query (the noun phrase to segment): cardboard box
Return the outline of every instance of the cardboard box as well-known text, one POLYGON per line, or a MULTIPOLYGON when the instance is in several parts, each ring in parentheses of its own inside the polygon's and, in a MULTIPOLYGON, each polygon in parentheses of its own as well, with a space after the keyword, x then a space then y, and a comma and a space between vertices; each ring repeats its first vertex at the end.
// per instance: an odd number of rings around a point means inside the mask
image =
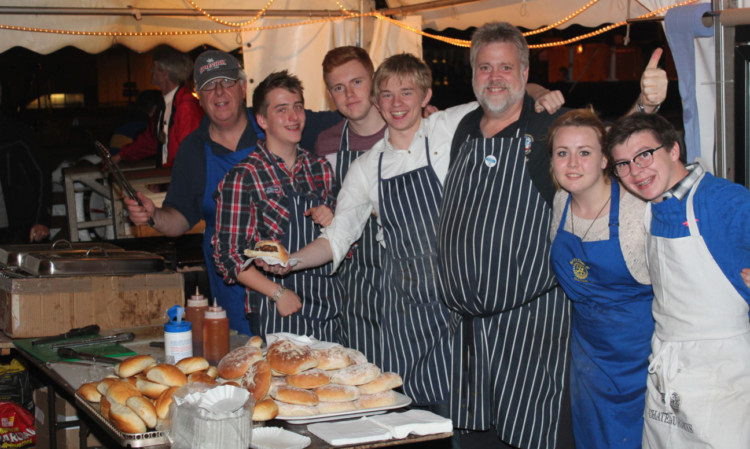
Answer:
POLYGON ((112 329, 163 324, 166 320, 166 311, 175 304, 184 305, 184 286, 182 274, 174 272, 164 272, 127 276, 93 276, 50 278, 11 278, 0 274, 0 329, 11 338, 24 338, 57 335, 72 329, 96 323, 103 329, 112 329))
MULTIPOLYGON (((48 400, 49 394, 47 388, 45 387, 34 390, 35 418, 36 448, 41 449, 50 448, 50 420, 48 416, 48 400)), ((80 427, 76 426, 62 429, 58 429, 56 437, 57 442, 56 447, 60 449, 79 449, 80 445, 79 437, 80 427)), ((55 399, 55 414, 58 422, 69 421, 74 421, 78 419, 76 408, 72 404, 56 394, 55 399)), ((87 448, 100 447, 104 445, 90 432, 86 441, 87 448)))

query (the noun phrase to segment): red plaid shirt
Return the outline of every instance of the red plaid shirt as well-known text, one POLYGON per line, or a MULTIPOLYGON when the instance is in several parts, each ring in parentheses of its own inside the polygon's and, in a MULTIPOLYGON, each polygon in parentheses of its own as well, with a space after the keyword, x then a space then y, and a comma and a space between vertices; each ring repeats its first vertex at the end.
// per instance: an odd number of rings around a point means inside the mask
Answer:
POLYGON ((284 189, 292 189, 299 193, 315 194, 321 197, 326 205, 333 209, 335 199, 332 194, 334 180, 333 171, 325 159, 314 155, 299 147, 294 167, 290 170, 282 159, 270 152, 265 146, 265 141, 258 141, 256 150, 229 171, 214 195, 217 202, 215 235, 212 240, 215 264, 226 281, 234 283, 246 258, 243 253, 245 249, 252 248, 258 240, 273 240, 282 241, 290 220, 289 201, 284 189))

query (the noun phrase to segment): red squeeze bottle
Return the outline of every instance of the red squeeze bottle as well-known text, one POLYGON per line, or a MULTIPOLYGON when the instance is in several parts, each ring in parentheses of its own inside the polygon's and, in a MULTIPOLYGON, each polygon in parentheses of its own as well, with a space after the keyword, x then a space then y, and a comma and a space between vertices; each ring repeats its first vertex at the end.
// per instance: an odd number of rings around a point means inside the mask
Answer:
POLYGON ((187 306, 185 309, 185 315, 184 319, 192 324, 192 334, 193 356, 203 356, 203 327, 204 313, 208 310, 209 306, 208 300, 199 292, 197 285, 195 294, 187 299, 187 306))
POLYGON ((203 327, 203 357, 206 358, 211 365, 217 365, 220 360, 229 352, 229 321, 227 317, 226 312, 222 307, 218 306, 214 297, 214 305, 208 308, 204 314, 203 327))

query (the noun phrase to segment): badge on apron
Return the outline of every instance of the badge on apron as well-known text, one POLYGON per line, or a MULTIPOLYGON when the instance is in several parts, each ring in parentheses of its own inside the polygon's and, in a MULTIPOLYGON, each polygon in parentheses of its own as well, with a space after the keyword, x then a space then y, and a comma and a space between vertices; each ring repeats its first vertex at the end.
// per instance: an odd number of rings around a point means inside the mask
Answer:
POLYGON ((534 141, 534 140, 533 136, 529 134, 525 134, 525 140, 524 147, 525 155, 527 156, 530 154, 532 145, 534 141))
POLYGON ((586 279, 588 276, 588 271, 589 267, 581 259, 575 258, 570 261, 570 265, 572 265, 573 273, 577 281, 587 282, 586 279))
POLYGON ((486 156, 484 161, 486 166, 490 168, 494 167, 497 163, 498 162, 496 157, 492 155, 487 155, 489 156, 486 156))

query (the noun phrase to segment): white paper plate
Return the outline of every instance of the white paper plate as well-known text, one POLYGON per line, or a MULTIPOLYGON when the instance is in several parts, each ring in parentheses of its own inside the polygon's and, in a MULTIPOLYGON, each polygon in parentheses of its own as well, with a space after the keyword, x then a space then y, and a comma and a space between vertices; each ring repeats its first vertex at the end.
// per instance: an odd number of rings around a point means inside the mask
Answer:
POLYGON ((252 433, 251 448, 256 449, 303 449, 311 444, 311 438, 277 427, 261 427, 254 428, 252 433))
POLYGON ((381 414, 389 410, 405 407, 411 404, 411 398, 398 392, 394 392, 397 396, 397 401, 394 405, 365 409, 360 409, 351 411, 321 414, 308 416, 293 416, 287 417, 279 415, 275 419, 283 420, 295 424, 303 424, 356 417, 381 414))
MULTIPOLYGON (((259 258, 269 265, 280 265, 284 267, 288 266, 293 267, 299 262, 297 259, 289 259, 285 264, 279 259, 275 257, 270 257, 265 256, 259 258)), ((248 267, 256 257, 252 257, 254 258, 249 258, 242 264, 241 268, 244 269, 248 267)))

